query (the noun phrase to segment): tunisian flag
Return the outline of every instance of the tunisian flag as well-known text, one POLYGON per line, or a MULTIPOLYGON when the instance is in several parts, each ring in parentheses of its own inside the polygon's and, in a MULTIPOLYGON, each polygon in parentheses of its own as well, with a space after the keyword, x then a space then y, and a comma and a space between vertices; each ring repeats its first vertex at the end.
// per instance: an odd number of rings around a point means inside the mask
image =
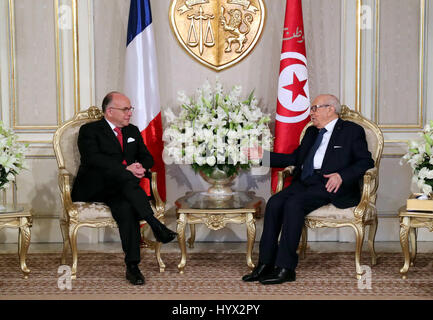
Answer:
MULTIPOLYGON (((287 0, 285 18, 280 65, 280 70, 278 90, 278 97, 276 113, 274 152, 283 153, 291 153, 298 147, 300 135, 304 127, 309 121, 309 107, 310 103, 309 99, 308 78, 305 41, 304 32, 301 0, 287 0)), ((277 173, 283 168, 272 168, 272 189, 275 193, 278 178, 277 173)))
MULTIPOLYGON (((126 59, 125 70, 124 92, 130 98, 132 105, 135 109, 131 121, 135 125, 140 129, 144 142, 152 155, 154 159, 155 163, 152 170, 157 172, 158 176, 158 191, 163 201, 166 201, 165 167, 162 158, 163 145, 162 138, 162 127, 158 81, 156 55, 152 23, 152 18, 150 4, 149 0, 131 0, 130 7, 127 37, 126 59)), ((149 189, 149 180, 143 179, 141 185, 147 192, 149 189)))

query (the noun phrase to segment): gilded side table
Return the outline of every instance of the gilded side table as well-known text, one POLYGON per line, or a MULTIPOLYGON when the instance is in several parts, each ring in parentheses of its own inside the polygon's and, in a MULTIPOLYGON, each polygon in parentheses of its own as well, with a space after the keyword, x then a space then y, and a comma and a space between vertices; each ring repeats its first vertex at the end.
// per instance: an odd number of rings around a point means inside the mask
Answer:
POLYGON ((407 211, 406 206, 402 206, 399 210, 400 226, 400 241, 404 257, 404 264, 400 271, 402 279, 406 279, 409 267, 414 265, 415 260, 417 252, 417 232, 416 228, 420 228, 423 227, 428 228, 431 233, 433 230, 433 212, 407 211), (409 238, 410 240, 410 248, 409 245, 409 238))
POLYGON ((30 243, 31 236, 32 216, 32 209, 27 205, 23 205, 19 204, 15 206, 13 205, 7 205, 1 208, 0 209, 0 229, 5 228, 18 228, 18 251, 20 266, 25 278, 27 279, 30 272, 26 264, 26 257, 30 243))
POLYGON ((229 196, 212 196, 205 192, 187 192, 185 196, 178 199, 175 203, 176 207, 178 240, 181 251, 181 260, 178 266, 179 273, 184 273, 184 269, 186 264, 186 245, 185 230, 187 225, 190 225, 191 236, 188 240, 189 247, 192 248, 195 240, 195 224, 203 224, 212 230, 219 230, 224 228, 227 223, 246 224, 247 232, 247 247, 246 258, 248 267, 252 269, 254 265, 251 258, 255 239, 256 229, 255 222, 261 212, 261 207, 264 199, 255 196, 255 192, 235 192, 229 196))

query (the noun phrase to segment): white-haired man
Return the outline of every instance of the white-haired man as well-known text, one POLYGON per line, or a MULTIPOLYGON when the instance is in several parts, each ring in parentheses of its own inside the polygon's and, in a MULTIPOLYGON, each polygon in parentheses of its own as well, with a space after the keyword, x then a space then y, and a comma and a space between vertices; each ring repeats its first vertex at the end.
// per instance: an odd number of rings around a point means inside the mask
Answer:
POLYGON ((313 125, 308 128, 300 145, 292 154, 271 153, 263 156, 270 156, 270 166, 279 168, 294 165, 295 169, 291 185, 271 197, 267 202, 264 220, 264 225, 260 243, 259 262, 253 272, 241 278, 246 282, 259 281, 263 284, 277 284, 289 281, 295 281, 296 275, 295 271, 298 261, 297 249, 302 231, 305 216, 319 207, 331 203, 340 208, 347 208, 356 205, 360 199, 360 188, 359 181, 366 171, 375 165, 368 148, 364 130, 361 126, 349 121, 344 121, 338 117, 341 110, 341 104, 335 96, 327 94, 316 97, 310 109, 310 114, 313 125), (277 241, 281 232, 280 242, 277 241))

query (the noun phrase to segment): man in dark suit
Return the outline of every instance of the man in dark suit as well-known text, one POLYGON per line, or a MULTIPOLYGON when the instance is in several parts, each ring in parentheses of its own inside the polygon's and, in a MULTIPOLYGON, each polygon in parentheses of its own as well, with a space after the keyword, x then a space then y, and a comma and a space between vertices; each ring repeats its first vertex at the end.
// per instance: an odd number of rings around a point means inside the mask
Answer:
POLYGON ((176 233, 170 230, 154 217, 148 198, 144 190, 139 185, 140 179, 144 177, 146 170, 153 166, 153 159, 144 143, 138 128, 129 123, 133 109, 128 98, 119 92, 110 92, 104 99, 102 105, 104 119, 83 125, 80 129, 78 139, 78 146, 81 157, 81 163, 74 184, 71 196, 73 201, 98 202, 104 202, 110 207, 112 214, 118 225, 123 250, 125 253, 126 277, 132 284, 139 285, 144 284, 144 278, 138 267, 140 260, 140 221, 145 220, 151 228, 157 241, 164 243, 169 242, 175 238, 176 233))
POLYGON ((300 145, 292 154, 271 153, 263 156, 270 156, 270 166, 279 168, 294 165, 295 169, 291 185, 271 197, 267 202, 264 220, 264 225, 260 243, 259 263, 251 274, 245 275, 242 279, 247 282, 259 281, 263 284, 277 284, 289 281, 295 281, 296 275, 295 271, 298 261, 297 250, 304 222, 304 217, 316 209, 327 204, 331 203, 338 208, 347 208, 357 205, 360 200, 360 180, 366 171, 375 165, 368 150, 364 129, 353 122, 341 120, 338 115, 342 107, 334 95, 320 95, 314 100, 310 110, 311 120, 314 126, 308 128, 300 145), (281 231, 281 236, 278 244, 278 238, 281 231))

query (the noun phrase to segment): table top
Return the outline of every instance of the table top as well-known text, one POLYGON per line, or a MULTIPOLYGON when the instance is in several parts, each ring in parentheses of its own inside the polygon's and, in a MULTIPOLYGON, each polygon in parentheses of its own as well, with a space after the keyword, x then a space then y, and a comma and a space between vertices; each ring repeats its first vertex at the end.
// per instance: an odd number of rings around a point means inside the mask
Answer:
POLYGON ((17 204, 15 205, 11 204, 7 204, 5 205, 0 205, 0 219, 5 218, 27 217, 31 217, 32 215, 31 209, 29 205, 27 204, 17 204))
POLYGON ((425 218, 429 218, 433 219, 433 212, 431 211, 407 211, 407 207, 406 205, 399 208, 399 217, 410 217, 425 218))
POLYGON ((249 213, 247 212, 255 213, 264 199, 256 196, 254 192, 250 191, 237 191, 232 194, 222 196, 209 194, 205 191, 198 191, 196 192, 187 192, 186 195, 176 200, 175 204, 179 213, 203 213, 210 210, 214 213, 249 213))

